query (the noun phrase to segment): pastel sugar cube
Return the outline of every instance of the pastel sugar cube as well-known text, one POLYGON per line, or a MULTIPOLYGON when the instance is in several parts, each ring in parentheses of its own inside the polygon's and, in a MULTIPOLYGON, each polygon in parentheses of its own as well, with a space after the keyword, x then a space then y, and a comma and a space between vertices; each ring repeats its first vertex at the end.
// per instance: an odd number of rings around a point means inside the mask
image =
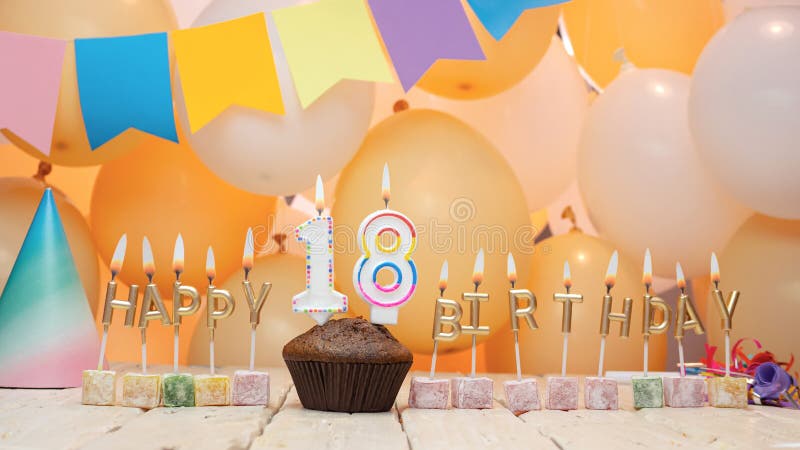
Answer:
POLYGON ((663 407, 663 402, 664 396, 662 378, 655 376, 633 376, 631 381, 634 399, 634 407, 638 409, 645 408, 659 408, 663 407))
POLYGON ((222 375, 197 375, 195 378, 195 402, 196 406, 221 406, 229 404, 230 388, 230 381, 228 376, 222 375))
POLYGON ((450 392, 450 379, 438 379, 426 377, 412 377, 411 382, 408 402, 410 408, 429 409, 447 409, 450 392))
POLYGON ((707 379, 708 385, 708 392, 709 402, 711 406, 721 408, 746 408, 748 403, 747 393, 748 391, 748 384, 746 378, 736 377, 715 377, 707 379))
POLYGON ((546 408, 553 410, 574 410, 578 408, 578 398, 579 396, 578 381, 577 377, 548 377, 546 385, 546 408))
POLYGON ((243 370, 239 370, 234 373, 232 389, 232 404, 240 406, 266 406, 269 400, 269 391, 270 387, 269 380, 269 374, 265 372, 243 370))
POLYGON ((504 390, 507 408, 516 415, 520 415, 529 411, 541 409, 540 399, 538 389, 538 383, 536 379, 529 378, 520 380, 511 380, 504 382, 504 390))
POLYGON ((618 388, 617 381, 611 378, 599 377, 586 377, 584 380, 584 401, 586 409, 597 410, 617 410, 619 393, 618 388))
POLYGON ((190 374, 180 374, 173 373, 169 374, 164 374, 162 378, 163 400, 164 407, 190 407, 195 406, 195 396, 194 377, 190 374))
POLYGON ((466 409, 491 409, 493 405, 493 380, 486 377, 459 377, 451 379, 451 400, 453 408, 466 409))
POLYGON ((663 387, 666 406, 679 408, 692 407, 701 407, 705 404, 706 384, 704 377, 689 376, 685 377, 663 377, 663 387))
POLYGON ((94 370, 84 370, 82 376, 82 403, 86 405, 91 405, 106 406, 115 404, 115 396, 116 371, 94 370))
POLYGON ((123 376, 123 392, 122 405, 130 407, 135 407, 145 409, 151 409, 159 406, 161 399, 161 376, 157 374, 144 374, 128 373, 123 376))

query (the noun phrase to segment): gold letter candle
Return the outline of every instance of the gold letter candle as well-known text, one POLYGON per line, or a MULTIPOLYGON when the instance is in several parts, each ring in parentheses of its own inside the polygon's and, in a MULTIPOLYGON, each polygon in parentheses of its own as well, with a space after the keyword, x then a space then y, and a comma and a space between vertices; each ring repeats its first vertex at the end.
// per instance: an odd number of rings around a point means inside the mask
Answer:
POLYGON ((210 372, 211 376, 215 376, 214 347, 214 337, 216 325, 216 321, 229 317, 234 312, 235 302, 229 291, 217 288, 212 284, 216 275, 213 249, 209 246, 207 253, 206 270, 209 283, 207 290, 206 302, 207 300, 206 311, 207 327, 209 331, 210 338, 209 345, 209 357, 210 372))

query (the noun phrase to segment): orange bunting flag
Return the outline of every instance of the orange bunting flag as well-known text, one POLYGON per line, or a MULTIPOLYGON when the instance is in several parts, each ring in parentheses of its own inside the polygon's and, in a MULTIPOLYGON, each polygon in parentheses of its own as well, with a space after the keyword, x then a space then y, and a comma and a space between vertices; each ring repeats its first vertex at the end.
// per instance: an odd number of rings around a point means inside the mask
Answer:
POLYGON ((240 105, 278 114, 284 114, 284 106, 264 14, 260 13, 236 19, 206 26, 176 31, 171 33, 191 132, 195 133, 231 105, 240 105))

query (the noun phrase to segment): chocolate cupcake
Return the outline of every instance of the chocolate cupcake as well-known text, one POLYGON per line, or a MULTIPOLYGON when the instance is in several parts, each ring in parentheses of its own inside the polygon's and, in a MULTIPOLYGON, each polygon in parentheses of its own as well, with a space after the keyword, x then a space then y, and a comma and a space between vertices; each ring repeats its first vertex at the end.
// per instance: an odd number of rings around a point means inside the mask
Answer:
POLYGON ((299 397, 304 407, 308 409, 344 412, 379 412, 391 410, 400 387, 413 361, 413 354, 394 338, 384 326, 373 324, 359 317, 331 320, 321 326, 316 326, 287 343, 283 349, 283 357, 290 372, 299 397))

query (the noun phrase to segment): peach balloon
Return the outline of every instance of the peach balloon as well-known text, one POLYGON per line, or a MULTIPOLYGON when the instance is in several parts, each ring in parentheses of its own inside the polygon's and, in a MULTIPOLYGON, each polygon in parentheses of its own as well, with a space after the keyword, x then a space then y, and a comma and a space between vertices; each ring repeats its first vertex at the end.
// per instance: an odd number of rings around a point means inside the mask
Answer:
POLYGON ((491 36, 464 1, 462 1, 473 29, 487 59, 482 61, 462 60, 437 60, 417 84, 421 88, 436 95, 456 99, 472 99, 489 97, 505 90, 518 83, 537 65, 547 49, 551 39, 556 31, 560 9, 559 5, 530 9, 524 12, 504 37, 499 42, 491 36))
MULTIPOLYGON (((506 291, 506 252, 514 252, 522 282, 526 281, 535 232, 531 224, 522 190, 513 172, 501 155, 477 132, 464 123, 449 115, 429 110, 409 110, 396 114, 372 129, 353 161, 343 170, 337 186, 336 199, 332 212, 334 218, 335 272, 336 290, 348 295, 353 313, 369 317, 369 307, 354 291, 352 278, 354 264, 360 256, 356 236, 359 225, 368 214, 384 207, 381 197, 381 179, 384 163, 388 163, 391 175, 391 207, 409 217, 418 226, 417 248, 412 257, 418 270, 418 284, 413 298, 399 309, 399 325, 389 327, 392 333, 415 353, 430 353, 432 349, 431 334, 434 308, 441 265, 446 258, 449 264, 449 279, 446 297, 461 302, 461 294, 473 290, 471 279, 475 257, 481 247, 485 250, 485 280, 479 290, 490 295, 489 302, 480 306, 481 322, 495 331, 508 321, 506 291)), ((469 347, 471 339, 465 335, 454 342, 440 344, 440 351, 446 352, 469 347)), ((464 302, 465 319, 470 312, 464 302)))
MULTIPOLYGON (((61 1, 35 0, 7 0, 0 3, 0 30, 68 40, 79 38, 117 36, 167 31, 176 28, 176 22, 169 0, 83 0, 61 1)), ((12 143, 34 156, 57 165, 78 166, 97 165, 116 158, 139 144, 144 134, 136 130, 129 130, 93 151, 89 147, 80 107, 75 62, 74 45, 69 41, 65 55, 50 155, 46 156, 40 151, 7 130, 1 131, 12 143)))
POLYGON ((104 165, 98 174, 92 198, 90 218, 94 238, 103 259, 108 262, 121 235, 128 233, 128 251, 119 278, 127 284, 147 284, 142 267, 142 237, 147 236, 151 243, 155 258, 156 273, 155 280, 166 300, 171 299, 171 287, 175 276, 172 270, 173 247, 178 233, 182 233, 185 246, 185 271, 180 280, 201 290, 208 284, 205 269, 206 251, 210 244, 215 251, 217 276, 221 281, 240 267, 245 236, 248 227, 253 227, 259 239, 269 235, 268 216, 276 214, 277 198, 251 194, 232 187, 212 174, 185 143, 179 145, 154 137, 146 137, 140 146, 130 153, 104 165))
MULTIPOLYGON (((745 337, 756 338, 781 361, 788 361, 792 354, 800 356, 800 329, 796 320, 800 313, 800 279, 797 272, 800 267, 800 220, 783 220, 755 214, 742 225, 719 256, 721 282, 720 287, 726 300, 731 291, 738 290, 741 294, 733 317, 732 342, 745 337)), ((719 311, 714 300, 710 298, 707 303, 708 312, 706 326, 710 343, 724 349, 724 338, 719 311)), ((718 361, 724 361, 724 350, 718 350, 715 356, 718 361)))
POLYGON ((724 23, 724 15, 721 0, 574 0, 564 5, 564 24, 578 61, 598 86, 605 87, 614 79, 619 71, 620 63, 613 58, 614 52, 623 47, 628 59, 637 66, 670 69, 690 74, 704 46, 724 23))
MULTIPOLYGON (((562 315, 562 304, 553 301, 553 293, 563 292, 563 265, 566 260, 570 264, 573 284, 572 293, 583 294, 583 303, 573 305, 572 327, 569 339, 567 372, 579 374, 597 374, 600 340, 599 329, 607 266, 614 249, 611 243, 578 231, 570 232, 547 239, 537 244, 531 263, 529 282, 518 283, 517 287, 530 289, 537 297, 537 308, 535 316, 540 329, 531 331, 522 320, 520 324, 520 338, 522 370, 526 373, 543 374, 560 372, 563 336, 561 331, 562 315)), ((618 325, 613 323, 606 345, 605 369, 638 371, 642 369, 643 343, 641 329, 643 312, 642 303, 644 288, 641 283, 642 268, 620 254, 617 282, 611 292, 614 312, 620 312, 625 297, 632 297, 633 303, 630 338, 619 338, 618 325)), ((490 372, 515 372, 513 335, 508 326, 504 326, 487 343, 487 367, 490 372)), ((668 334, 650 336, 650 370, 664 370, 668 334)), ((509 314, 507 304, 504 313, 509 314)))
MULTIPOLYGON (((257 296, 263 282, 272 282, 272 287, 263 307, 261 315, 261 322, 257 328, 256 365, 262 367, 283 367, 282 348, 289 340, 313 327, 315 323, 308 315, 293 313, 291 305, 291 297, 305 289, 305 257, 279 253, 256 258, 249 278, 257 296)), ((232 316, 218 322, 215 338, 215 360, 217 364, 246 366, 249 360, 250 344, 250 333, 249 310, 242 286, 243 274, 235 271, 220 287, 229 290, 235 297, 237 306, 232 316)), ((209 336, 207 328, 202 324, 194 331, 189 352, 189 364, 209 364, 209 336)))
MULTIPOLYGON (((0 252, 0 292, 2 292, 42 196, 48 184, 34 178, 6 177, 0 179, 0 252)), ((70 247, 71 252, 92 312, 96 312, 99 293, 99 281, 97 253, 88 224, 82 214, 66 196, 56 187, 52 187, 57 207, 70 247)), ((33 285, 31 293, 35 292, 33 285)))

